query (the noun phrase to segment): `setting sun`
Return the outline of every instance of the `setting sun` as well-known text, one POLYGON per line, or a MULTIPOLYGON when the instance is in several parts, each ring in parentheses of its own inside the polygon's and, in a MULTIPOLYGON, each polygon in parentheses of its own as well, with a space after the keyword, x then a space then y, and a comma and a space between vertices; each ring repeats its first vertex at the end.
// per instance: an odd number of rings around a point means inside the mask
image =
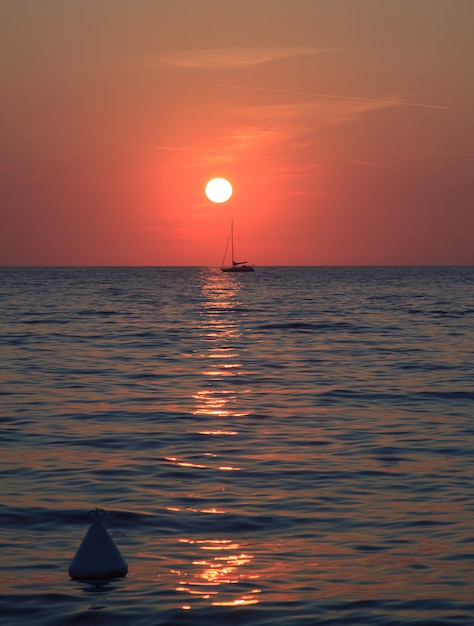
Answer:
POLYGON ((206 185, 205 190, 206 195, 208 199, 215 203, 222 203, 227 201, 232 195, 233 190, 231 183, 227 179, 221 178, 214 178, 209 181, 206 185))

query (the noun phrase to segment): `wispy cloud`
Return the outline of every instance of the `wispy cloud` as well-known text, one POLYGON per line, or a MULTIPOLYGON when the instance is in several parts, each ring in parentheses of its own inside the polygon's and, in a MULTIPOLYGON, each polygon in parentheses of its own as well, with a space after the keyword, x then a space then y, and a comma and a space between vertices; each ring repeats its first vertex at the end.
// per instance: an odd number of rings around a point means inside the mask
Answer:
POLYGON ((177 151, 189 151, 193 152, 198 151, 194 148, 188 147, 157 145, 153 147, 155 150, 166 151, 174 152, 177 151))
MULTIPOLYGON (((281 89, 281 88, 256 87, 239 85, 225 84, 219 84, 220 88, 251 91, 276 93, 301 96, 331 100, 335 101, 338 100, 365 103, 371 108, 378 108, 388 106, 405 106, 448 110, 448 106, 436 104, 413 102, 405 100, 401 97, 372 97, 354 96, 338 94, 332 94, 310 91, 281 89)), ((200 84, 212 84, 203 82, 200 84)))
POLYGON ((341 100, 328 102, 327 100, 303 101, 243 107, 237 105, 234 109, 229 109, 232 131, 220 134, 215 134, 212 149, 207 143, 206 148, 186 145, 156 145, 154 149, 162 151, 194 153, 187 166, 197 166, 235 161, 248 154, 261 155, 263 150, 267 159, 271 154, 280 155, 288 150, 306 149, 311 143, 313 134, 323 127, 344 122, 362 113, 389 106, 386 102, 341 100))
POLYGON ((353 165, 361 167, 377 167, 377 168, 381 167, 386 164, 384 163, 378 162, 365 160, 357 159, 348 159, 347 162, 353 165))
MULTIPOLYGON (((397 96, 374 98, 320 93, 308 91, 297 91, 281 89, 243 87, 196 81, 196 83, 214 85, 221 89, 244 89, 270 91, 299 96, 294 98, 271 98, 267 104, 242 104, 240 100, 227 105, 226 114, 227 123, 220 127, 218 121, 210 140, 205 142, 205 147, 199 144, 195 148, 188 145, 156 145, 155 149, 165 151, 179 151, 193 153, 187 161, 187 167, 198 167, 211 164, 216 165, 250 158, 275 159, 275 168, 280 159, 285 159, 290 152, 301 151, 305 152, 313 146, 319 131, 327 127, 345 124, 362 115, 367 115, 374 111, 395 107, 410 106, 418 106, 443 109, 447 108, 440 105, 407 102, 397 96)), ((314 171, 314 161, 307 169, 296 172, 285 169, 280 175, 303 175, 314 171)), ((353 166, 373 167, 379 164, 361 160, 353 160, 353 166)), ((208 107, 219 107, 219 112, 222 105, 211 102, 208 107)))
POLYGON ((232 144, 237 148, 247 148, 266 145, 267 146, 279 144, 292 140, 293 144, 298 136, 301 142, 305 136, 310 135, 327 126, 344 123, 357 116, 376 110, 391 106, 390 102, 384 101, 338 98, 334 97, 331 101, 324 99, 319 99, 272 104, 241 108, 235 112, 239 130, 235 134, 235 140, 232 144))
POLYGON ((198 50, 166 52, 141 60, 138 64, 144 67, 154 67, 164 65, 183 68, 208 69, 236 69, 259 65, 283 59, 335 52, 337 48, 323 48, 296 46, 296 47, 226 48, 206 50, 198 50))

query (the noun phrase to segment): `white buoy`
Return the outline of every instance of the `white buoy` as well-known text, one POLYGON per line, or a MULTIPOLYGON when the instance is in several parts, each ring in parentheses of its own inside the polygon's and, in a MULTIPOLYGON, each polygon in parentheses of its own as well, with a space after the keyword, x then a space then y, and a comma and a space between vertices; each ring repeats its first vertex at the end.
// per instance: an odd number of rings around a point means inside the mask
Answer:
POLYGON ((69 575, 74 579, 105 579, 126 576, 128 569, 127 565, 103 524, 101 519, 105 514, 104 510, 97 508, 91 511, 93 520, 69 568, 69 575))

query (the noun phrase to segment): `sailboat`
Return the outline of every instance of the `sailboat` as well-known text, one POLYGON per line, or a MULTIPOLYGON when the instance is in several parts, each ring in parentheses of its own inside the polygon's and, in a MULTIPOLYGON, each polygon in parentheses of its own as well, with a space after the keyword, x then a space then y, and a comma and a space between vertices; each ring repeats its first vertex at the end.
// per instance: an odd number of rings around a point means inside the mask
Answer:
POLYGON ((233 221, 232 219, 230 233, 225 252, 223 262, 221 269, 224 272, 254 272, 254 266, 248 265, 246 261, 235 261, 234 258, 233 228, 233 221), (227 253, 229 243, 229 239, 231 243, 232 266, 225 266, 224 264, 227 253))

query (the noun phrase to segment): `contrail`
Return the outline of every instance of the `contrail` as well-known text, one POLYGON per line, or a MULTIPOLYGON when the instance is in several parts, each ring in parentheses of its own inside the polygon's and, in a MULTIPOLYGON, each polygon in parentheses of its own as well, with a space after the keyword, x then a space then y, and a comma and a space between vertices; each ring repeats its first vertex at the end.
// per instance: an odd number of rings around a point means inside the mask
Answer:
POLYGON ((227 84, 219 84, 201 81, 195 81, 199 84, 222 87, 232 89, 281 93, 296 95, 300 95, 317 97, 331 99, 340 99, 354 101, 369 102, 381 104, 427 108, 447 110, 451 107, 448 106, 413 102, 398 100, 381 99, 365 97, 347 96, 314 92, 290 90, 274 88, 239 86, 227 84))

